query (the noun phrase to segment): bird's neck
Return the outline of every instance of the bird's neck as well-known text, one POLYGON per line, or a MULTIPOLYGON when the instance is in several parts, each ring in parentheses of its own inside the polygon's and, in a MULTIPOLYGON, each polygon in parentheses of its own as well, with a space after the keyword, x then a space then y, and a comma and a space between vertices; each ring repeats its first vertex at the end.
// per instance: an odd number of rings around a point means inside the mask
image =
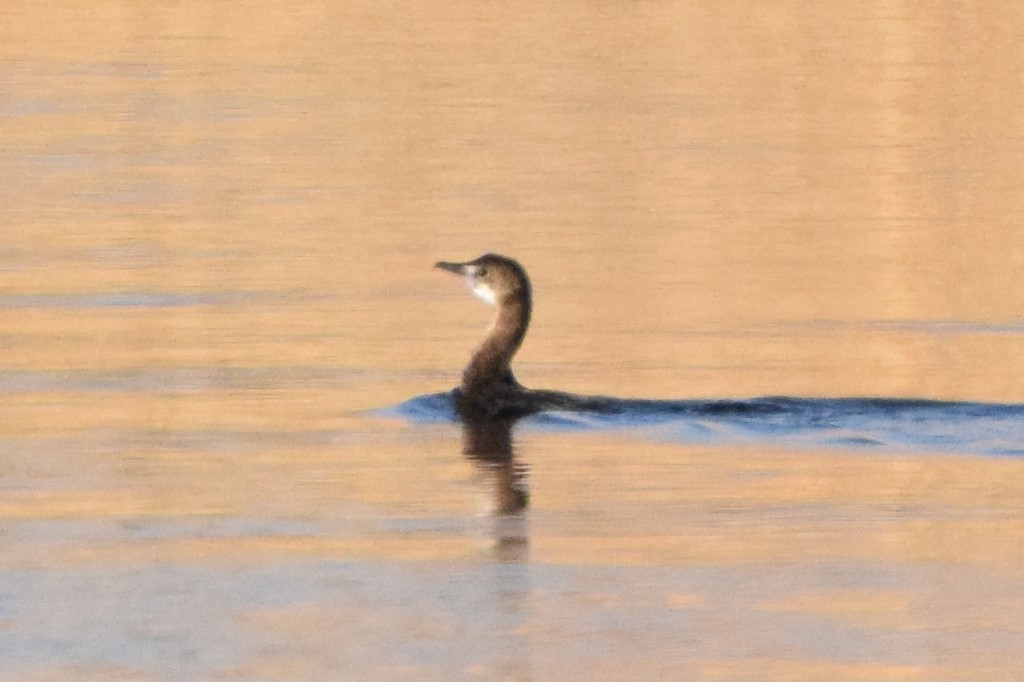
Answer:
POLYGON ((482 391, 499 384, 517 385, 510 368, 511 361, 521 344, 528 328, 531 312, 531 302, 528 292, 499 302, 496 316, 486 335, 463 373, 461 389, 464 394, 471 395, 482 391))

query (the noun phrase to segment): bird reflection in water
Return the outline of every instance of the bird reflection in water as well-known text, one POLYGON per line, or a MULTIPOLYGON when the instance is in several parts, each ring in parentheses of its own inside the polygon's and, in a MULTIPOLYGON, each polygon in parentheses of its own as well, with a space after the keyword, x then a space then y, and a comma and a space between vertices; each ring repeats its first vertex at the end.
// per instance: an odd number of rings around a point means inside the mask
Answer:
POLYGON ((510 561, 522 560, 527 542, 525 511, 529 502, 528 479, 528 468, 526 464, 518 460, 515 454, 512 433, 516 418, 499 418, 475 416, 464 414, 462 418, 463 442, 463 453, 476 470, 478 484, 486 497, 485 512, 493 523, 491 533, 496 543, 495 548, 499 553, 499 559, 510 561))
POLYGON ((512 433, 513 419, 463 419, 463 452, 477 470, 488 478, 493 487, 491 512, 500 515, 516 514, 527 507, 529 498, 527 483, 527 467, 516 459, 513 448, 512 433))

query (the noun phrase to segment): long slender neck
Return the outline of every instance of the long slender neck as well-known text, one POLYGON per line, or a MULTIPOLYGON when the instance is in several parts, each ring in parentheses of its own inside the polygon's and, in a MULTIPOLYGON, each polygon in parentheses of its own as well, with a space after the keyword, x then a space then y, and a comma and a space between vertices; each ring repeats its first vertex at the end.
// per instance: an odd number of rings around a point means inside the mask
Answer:
POLYGON ((515 295, 499 301, 496 317, 483 340, 463 373, 461 389, 464 394, 469 395, 499 383, 515 383, 510 367, 511 361, 522 342, 529 324, 531 312, 530 292, 524 289, 515 295))

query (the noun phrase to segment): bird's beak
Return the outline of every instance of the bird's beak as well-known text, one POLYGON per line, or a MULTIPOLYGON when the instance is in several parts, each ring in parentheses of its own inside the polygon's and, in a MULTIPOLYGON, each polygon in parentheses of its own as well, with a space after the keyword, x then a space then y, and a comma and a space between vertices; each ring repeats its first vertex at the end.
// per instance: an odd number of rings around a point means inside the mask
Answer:
POLYGON ((442 261, 436 263, 434 267, 459 275, 466 275, 466 263, 455 263, 442 261))

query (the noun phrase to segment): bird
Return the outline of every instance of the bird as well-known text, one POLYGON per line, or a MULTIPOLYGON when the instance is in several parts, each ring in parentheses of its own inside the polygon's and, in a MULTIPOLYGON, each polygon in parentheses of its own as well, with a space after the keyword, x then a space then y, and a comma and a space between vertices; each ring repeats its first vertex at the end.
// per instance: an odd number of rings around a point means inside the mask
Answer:
POLYGON ((596 396, 585 396, 549 390, 527 389, 517 380, 510 365, 526 335, 532 312, 532 286, 524 268, 515 259, 492 253, 487 253, 473 260, 462 262, 438 261, 434 267, 464 278, 473 294, 497 309, 493 321, 462 373, 460 384, 453 392, 459 413, 465 418, 516 418, 551 409, 576 410, 601 410, 607 407, 608 398, 596 396))

